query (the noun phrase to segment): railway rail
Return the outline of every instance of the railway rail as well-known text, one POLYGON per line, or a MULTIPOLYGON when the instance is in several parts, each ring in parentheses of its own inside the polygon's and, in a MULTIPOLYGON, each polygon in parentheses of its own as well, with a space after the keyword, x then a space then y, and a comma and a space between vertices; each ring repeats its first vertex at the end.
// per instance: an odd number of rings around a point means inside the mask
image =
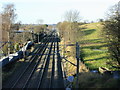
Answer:
MULTIPOLYGON (((35 50, 35 52, 34 56, 30 58, 28 66, 26 66, 26 67, 16 80, 13 82, 12 83, 9 87, 10 88, 12 89, 17 88, 27 89, 32 88, 40 89, 41 88, 64 88, 64 81, 62 72, 62 68, 60 55, 59 50, 59 46, 57 34, 54 31, 53 34, 48 37, 45 37, 47 38, 43 40, 45 41, 40 43, 40 47, 39 48, 35 50)), ((3 87, 6 88, 7 88, 7 87, 3 87)))

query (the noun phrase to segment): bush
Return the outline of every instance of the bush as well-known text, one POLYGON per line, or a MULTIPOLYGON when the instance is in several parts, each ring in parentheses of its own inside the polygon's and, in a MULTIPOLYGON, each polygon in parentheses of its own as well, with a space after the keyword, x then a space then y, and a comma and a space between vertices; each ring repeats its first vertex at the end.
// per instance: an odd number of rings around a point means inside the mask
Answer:
MULTIPOLYGON (((79 88, 120 88, 119 84, 120 86, 120 80, 119 79, 115 79, 108 75, 102 75, 98 73, 95 73, 87 72, 85 73, 81 73, 79 76, 79 88)), ((75 88, 76 82, 76 78, 73 83, 73 88, 75 88)))

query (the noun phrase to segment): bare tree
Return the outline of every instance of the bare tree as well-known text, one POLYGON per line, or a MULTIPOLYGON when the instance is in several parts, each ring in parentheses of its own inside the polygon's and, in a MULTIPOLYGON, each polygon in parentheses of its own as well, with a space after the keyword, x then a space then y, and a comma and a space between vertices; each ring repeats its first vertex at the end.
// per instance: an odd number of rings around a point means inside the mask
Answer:
POLYGON ((79 11, 75 10, 72 10, 65 12, 65 14, 64 18, 65 16, 65 21, 67 21, 68 22, 66 26, 66 32, 63 32, 67 34, 68 40, 70 42, 75 43, 77 41, 78 37, 79 36, 77 32, 79 31, 79 26, 78 21, 80 21, 80 15, 79 11))
MULTIPOLYGON (((12 28, 12 27, 15 22, 16 16, 15 11, 14 4, 7 4, 9 5, 5 5, 3 9, 2 16, 2 29, 3 31, 7 31, 8 35, 8 43, 10 43, 10 35, 12 28)), ((10 44, 7 45, 9 45, 8 48, 8 55, 10 52, 10 44)))
POLYGON ((79 11, 75 10, 69 10, 71 11, 66 11, 65 16, 64 14, 65 21, 72 22, 78 22, 80 20, 80 16, 78 15, 80 15, 79 11))
POLYGON ((43 23, 43 19, 41 19, 37 20, 38 25, 39 24, 42 24, 43 23))
MULTIPOLYGON (((68 43, 75 44, 77 42, 82 35, 79 27, 78 21, 80 20, 80 16, 78 11, 76 10, 72 10, 65 12, 65 17, 64 15, 65 21, 61 23, 58 23, 57 27, 58 27, 60 34, 60 35, 62 38, 64 42, 64 44, 70 44, 68 43)), ((72 47, 71 51, 72 49, 71 53, 73 53, 70 55, 75 56, 75 47, 72 47)))

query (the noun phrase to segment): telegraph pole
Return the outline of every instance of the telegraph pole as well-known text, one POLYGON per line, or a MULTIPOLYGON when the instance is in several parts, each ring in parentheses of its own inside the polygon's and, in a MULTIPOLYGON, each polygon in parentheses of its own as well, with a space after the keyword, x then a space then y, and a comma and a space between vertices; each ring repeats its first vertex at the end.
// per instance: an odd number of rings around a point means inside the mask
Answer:
POLYGON ((79 62, 80 58, 79 60, 80 56, 80 48, 78 44, 78 42, 76 42, 76 55, 77 63, 76 76, 77 76, 76 83, 76 88, 79 88, 78 84, 79 74, 79 62))
POLYGON ((38 44, 39 42, 39 32, 38 34, 38 44))
MULTIPOLYGON (((24 44, 23 46, 23 52, 24 62, 25 60, 25 46, 24 44)), ((25 45, 25 31, 24 29, 23 36, 24 43, 25 45)))

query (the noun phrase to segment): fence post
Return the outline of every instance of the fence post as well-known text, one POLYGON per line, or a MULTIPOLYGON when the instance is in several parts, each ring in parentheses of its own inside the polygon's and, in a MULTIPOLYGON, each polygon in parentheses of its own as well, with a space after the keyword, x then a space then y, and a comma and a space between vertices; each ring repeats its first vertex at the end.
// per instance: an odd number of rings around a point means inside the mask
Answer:
MULTIPOLYGON (((24 62, 26 58, 25 49, 25 45, 23 45, 23 54, 24 62)), ((23 36, 24 42, 25 44, 25 32, 23 32, 23 36)))
POLYGON ((79 60, 80 52, 79 48, 80 49, 77 41, 76 44, 76 55, 77 63, 76 76, 77 77, 76 80, 76 88, 80 87, 78 85, 78 78, 79 74, 78 76, 79 72, 79 60))

